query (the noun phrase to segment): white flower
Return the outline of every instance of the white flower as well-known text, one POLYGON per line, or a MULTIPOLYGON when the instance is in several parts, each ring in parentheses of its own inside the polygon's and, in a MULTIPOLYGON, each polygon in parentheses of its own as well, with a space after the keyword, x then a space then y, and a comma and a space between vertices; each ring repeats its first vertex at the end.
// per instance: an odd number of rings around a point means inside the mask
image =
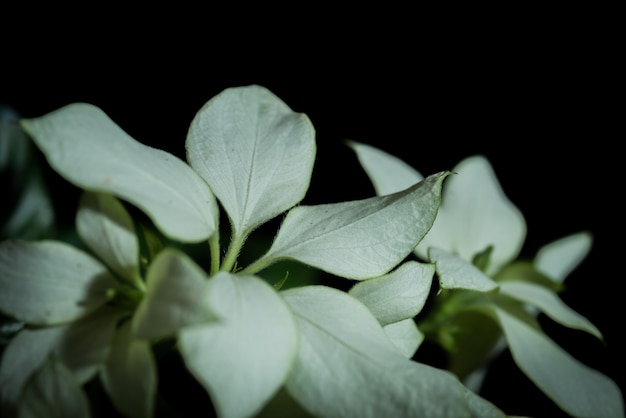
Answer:
MULTIPOLYGON (((576 233, 547 245, 540 250, 532 264, 517 260, 526 236, 526 223, 520 211, 504 194, 488 160, 480 155, 466 158, 455 166, 443 189, 440 208, 432 228, 415 249, 415 254, 424 260, 434 263, 442 293, 431 317, 420 324, 420 328, 451 350, 451 369, 464 376, 480 364, 461 364, 466 343, 488 355, 499 340, 489 329, 489 320, 495 321, 503 334, 518 367, 548 396, 563 409, 574 416, 623 416, 624 410, 621 392, 612 380, 578 362, 544 334, 535 319, 538 310, 565 326, 582 330, 602 338, 599 330, 586 319, 563 303, 555 291, 570 271, 584 259, 591 245, 591 235, 587 232, 576 233), (463 336, 457 333, 458 329, 474 331, 463 336), (457 321, 465 321, 456 326, 457 321)), ((368 145, 349 142, 379 195, 396 192, 421 179, 421 174, 396 157, 368 145)))

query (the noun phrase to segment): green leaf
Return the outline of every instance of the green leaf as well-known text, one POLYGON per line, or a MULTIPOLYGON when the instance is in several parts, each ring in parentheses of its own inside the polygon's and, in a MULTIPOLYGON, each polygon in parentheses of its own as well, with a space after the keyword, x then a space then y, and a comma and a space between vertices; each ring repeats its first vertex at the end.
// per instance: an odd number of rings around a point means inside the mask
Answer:
POLYGON ((276 96, 264 87, 252 85, 244 87, 228 88, 207 102, 192 121, 187 138, 187 158, 192 167, 204 178, 224 207, 238 235, 245 235, 254 228, 290 208, 303 198, 309 186, 315 155, 315 131, 307 115, 294 112, 276 96))
POLYGON ((400 159, 379 149, 372 146, 348 140, 347 145, 354 150, 361 165, 365 171, 373 185, 377 195, 381 196, 398 192, 407 188, 424 179, 423 175, 400 159))
POLYGON ((412 358, 423 341, 425 337, 418 328, 413 318, 409 318, 398 322, 391 323, 382 327, 383 329, 396 347, 406 358, 412 358))
POLYGON ((149 147, 133 139, 116 124, 98 107, 83 103, 74 103, 38 118, 21 120, 21 124, 45 155, 50 165, 60 174, 73 184, 87 190, 112 194, 131 203, 144 211, 169 238, 185 242, 199 242, 211 236, 216 228, 217 206, 213 195, 205 182, 186 164, 176 157, 164 151, 149 147))
POLYGON ((215 318, 210 305, 208 276, 190 257, 178 250, 167 248, 160 252, 149 268, 147 276, 147 290, 133 317, 133 331, 136 336, 141 338, 154 339, 174 336, 183 326, 207 322, 215 318))
POLYGON ((42 417, 57 418, 87 418, 91 417, 88 400, 86 395, 72 374, 55 356, 51 356, 27 383, 21 398, 18 418, 38 418, 42 417))
POLYGON ((500 323, 504 332, 513 357, 517 365, 537 386, 561 408, 570 415, 577 417, 624 417, 623 398, 619 388, 614 381, 601 373, 579 362, 557 345, 543 333, 534 327, 529 325, 522 319, 495 305, 490 305, 491 309, 500 323))
POLYGON ((536 284, 510 280, 500 283, 500 293, 507 296, 530 305, 536 307, 550 318, 559 323, 570 328, 582 330, 591 334, 603 341, 602 333, 587 319, 569 307, 560 299, 556 293, 536 284))
POLYGON ((256 264, 263 265, 284 258, 291 258, 339 276, 359 280, 380 276, 392 269, 408 255, 429 230, 435 218, 437 212, 442 183, 448 172, 443 172, 431 176, 406 190, 390 195, 356 201, 310 206, 298 206, 288 213, 269 251, 256 264))
POLYGON ((589 252, 592 244, 592 235, 588 232, 584 231, 579 233, 573 234, 554 241, 540 248, 535 257, 534 262, 536 269, 558 282, 562 283, 567 276, 582 262, 589 252))
POLYGON ((55 241, 30 242, 18 240, 7 240, 0 244, 0 310, 9 315, 29 324, 44 325, 56 324, 76 319, 93 311, 107 302, 106 290, 117 285, 115 280, 102 264, 84 252, 67 244, 55 241))
POLYGON ((178 335, 181 353, 189 370, 210 394, 219 417, 250 417, 258 413, 283 385, 292 366, 297 348, 298 334, 294 319, 285 302, 269 284, 257 277, 220 272, 210 279, 211 286, 207 303, 219 315, 220 320, 183 328, 178 335))
POLYGON ((149 341, 134 338, 131 332, 130 322, 126 322, 116 331, 111 345, 111 349, 101 375, 103 384, 117 410, 130 418, 149 418, 153 416, 157 386, 157 369, 149 341))
POLYGON ((138 289, 144 288, 139 269, 139 245, 132 219, 120 201, 110 195, 100 193, 84 192, 81 198, 76 218, 77 231, 80 237, 95 254, 106 263, 109 268, 138 289))
POLYGON ((63 325, 31 329, 27 327, 15 335, 4 350, 0 364, 0 404, 9 407, 14 406, 18 399, 26 382, 34 372, 42 366, 50 354, 56 355, 72 372, 79 383, 83 384, 94 376, 105 359, 116 324, 123 312, 113 308, 103 307, 92 314, 78 321, 63 325))
POLYGON ((552 279, 545 274, 540 272, 533 264, 533 262, 528 260, 518 260, 502 268, 493 278, 496 282, 500 283, 506 281, 522 281, 537 284, 558 293, 563 290, 564 286, 559 282, 552 279))
POLYGON ((431 262, 435 264, 440 286, 445 289, 464 289, 482 292, 490 292, 498 289, 498 284, 492 280, 471 263, 455 255, 436 247, 430 247, 428 251, 428 255, 431 262))
POLYGON ((472 413, 465 397, 465 389, 452 374, 408 359, 393 345, 367 307, 347 294, 336 289, 322 286, 309 286, 284 291, 283 296, 296 315, 301 336, 297 360, 287 382, 287 389, 292 396, 311 413, 317 416, 394 417, 407 416, 407 411, 411 411, 411 416, 438 417, 469 417, 472 413))
POLYGON ((358 283, 349 290, 349 294, 365 304, 383 326, 414 317, 421 311, 425 304, 429 294, 435 269, 433 264, 424 264, 413 261, 408 261, 389 274, 358 283))

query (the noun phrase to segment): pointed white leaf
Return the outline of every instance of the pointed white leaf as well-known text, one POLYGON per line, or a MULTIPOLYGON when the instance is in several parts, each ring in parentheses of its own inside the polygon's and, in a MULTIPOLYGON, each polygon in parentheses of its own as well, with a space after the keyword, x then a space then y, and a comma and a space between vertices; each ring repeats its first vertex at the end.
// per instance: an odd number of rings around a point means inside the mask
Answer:
POLYGON ((192 121, 186 142, 188 162, 204 178, 224 207, 238 233, 243 234, 290 208, 303 198, 309 185, 315 154, 314 128, 306 115, 294 112, 276 96, 264 87, 253 85, 226 89, 205 104, 192 121))
POLYGON ((624 409, 623 398, 619 388, 614 381, 601 373, 584 365, 575 359, 556 344, 544 334, 520 319, 495 305, 490 305, 502 327, 514 360, 519 368, 549 397, 562 409, 573 416, 580 417, 624 417, 624 409))
POLYGON ((433 222, 437 212, 442 183, 448 172, 443 172, 431 176, 406 190, 390 195, 356 201, 310 206, 300 206, 293 209, 288 213, 270 249, 259 262, 284 258, 291 258, 339 276, 359 280, 383 275, 393 268, 409 254, 428 231, 433 222))
POLYGON ((470 416, 464 388, 452 374, 408 359, 393 345, 369 310, 357 300, 339 290, 322 286, 307 286, 284 291, 283 296, 296 315, 301 337, 297 360, 287 382, 287 390, 303 407, 316 416, 330 417, 351 416, 363 418, 370 417, 395 417, 406 416, 409 410, 412 416, 435 417, 455 417, 470 416))
POLYGON ((586 318, 575 311, 568 306, 560 299, 556 293, 540 285, 527 282, 509 280, 503 281, 500 285, 500 293, 530 305, 536 307, 550 318, 559 323, 570 328, 582 330, 591 334, 602 340, 602 335, 598 328, 594 325, 586 318))
POLYGON ((219 320, 183 328, 178 335, 181 353, 189 370, 210 394, 219 417, 251 417, 260 411, 284 383, 295 358, 298 336, 295 321, 285 302, 273 288, 263 280, 253 276, 238 275, 222 272, 211 278, 207 302, 219 316, 219 320))
POLYGON ((143 288, 139 270, 139 245, 132 219, 120 201, 108 194, 85 192, 81 198, 76 218, 76 225, 79 236, 98 257, 105 262, 107 266, 121 277, 127 280, 137 288, 143 288))
POLYGON ((396 347, 406 358, 412 358, 423 341, 425 337, 418 328, 413 318, 409 318, 401 321, 392 323, 384 326, 383 329, 396 347))
POLYGON ((101 375, 103 384, 111 400, 119 412, 130 418, 149 418, 153 416, 157 386, 157 373, 156 364, 148 341, 133 338, 129 322, 125 322, 116 332, 112 342, 111 349, 101 375))
POLYGON ((365 171, 373 185, 377 195, 381 196, 398 192, 407 188, 422 180, 424 176, 402 160, 375 147, 349 140, 348 145, 354 150, 361 165, 365 171))
POLYGON ((538 251, 534 260, 534 265, 536 269, 556 281, 561 282, 574 270, 587 255, 591 249, 592 241, 592 235, 588 232, 581 232, 567 236, 543 246, 538 251))
POLYGON ((422 309, 428 297, 435 269, 433 264, 424 264, 413 261, 408 261, 389 274, 358 283, 349 290, 349 294, 365 304, 383 326, 406 319, 415 317, 422 309))
POLYGON ((87 418, 91 417, 88 400, 86 395, 72 374, 55 356, 51 356, 27 383, 20 401, 18 418, 38 418, 42 417, 53 418, 87 418))
POLYGON ((208 276, 189 256, 175 249, 167 248, 158 254, 149 267, 146 282, 147 287, 146 292, 133 317, 133 331, 136 336, 142 338, 153 339, 174 336, 183 326, 210 321, 216 315, 211 311, 208 296, 209 287, 208 276))
POLYGON ((435 263, 438 276, 441 287, 445 289, 465 289, 483 292, 489 292, 498 288, 498 284, 488 277, 471 263, 455 255, 435 247, 431 247, 428 251, 429 258, 431 262, 435 263))
POLYGON ((29 242, 18 240, 8 240, 0 244, 0 311, 29 324, 45 325, 66 322, 85 315, 107 302, 106 293, 108 289, 116 286, 116 281, 102 264, 86 253, 65 243, 54 241, 29 242))
POLYGON ((129 202, 143 210, 168 237, 185 242, 197 242, 207 239, 215 230, 217 207, 214 197, 206 183, 184 162, 169 153, 144 145, 128 135, 98 107, 84 103, 74 103, 38 118, 21 120, 21 124, 45 155, 49 163, 56 171, 73 184, 87 190, 112 194, 129 202))
POLYGON ((516 258, 526 237, 526 225, 524 217, 517 207, 506 197, 488 160, 482 156, 475 156, 464 159, 451 170, 456 173, 448 179, 442 193, 440 209, 432 228, 415 250, 418 255, 426 259, 428 247, 438 247, 450 253, 457 254, 464 260, 471 261, 476 254, 482 252, 489 246, 493 246, 486 274, 491 275, 516 258))
POLYGON ((92 314, 78 321, 63 325, 33 329, 26 328, 13 337, 4 350, 0 364, 0 405, 14 406, 26 382, 34 372, 42 366, 50 354, 54 353, 72 372, 79 383, 84 383, 93 377, 104 361, 115 326, 122 312, 113 308, 103 307, 92 314))

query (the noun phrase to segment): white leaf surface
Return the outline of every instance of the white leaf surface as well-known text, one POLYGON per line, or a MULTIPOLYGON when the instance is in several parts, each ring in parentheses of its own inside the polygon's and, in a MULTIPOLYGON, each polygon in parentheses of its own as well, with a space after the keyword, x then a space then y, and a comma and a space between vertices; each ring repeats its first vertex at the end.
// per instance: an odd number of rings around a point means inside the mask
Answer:
POLYGON ((431 176, 406 190, 393 194, 356 201, 310 206, 300 206, 293 209, 288 213, 270 249, 260 261, 285 258, 291 258, 339 276, 359 280, 375 277, 385 274, 399 263, 410 253, 429 230, 437 213, 442 182, 449 173, 443 172, 431 176))
POLYGON ((495 305, 490 305, 502 327, 514 360, 519 368, 549 397, 560 407, 569 414, 576 417, 595 417, 599 418, 624 417, 624 409, 623 398, 619 388, 614 381, 601 373, 584 365, 575 359, 541 332, 530 326, 513 315, 495 305))
POLYGON ((434 247, 430 247, 428 251, 429 258, 432 263, 435 263, 438 276, 441 287, 445 289, 464 289, 473 290, 481 292, 489 292, 498 288, 498 284, 473 265, 472 263, 439 248, 434 247))
POLYGON ((306 115, 294 112, 281 100, 264 87, 253 85, 242 87, 228 88, 207 102, 192 121, 187 138, 187 158, 192 167, 204 178, 224 207, 238 233, 243 234, 290 208, 303 198, 309 185, 315 154, 314 128, 306 115))
POLYGON ((284 383, 295 358, 298 339, 296 324, 292 314, 284 301, 274 289, 264 281, 254 276, 237 275, 221 272, 210 279, 211 286, 207 302, 220 318, 216 321, 190 326, 181 330, 179 336, 181 353, 189 370, 210 394, 219 417, 223 418, 240 417, 253 417, 273 397, 284 383))
POLYGON ((18 418, 87 418, 91 417, 88 398, 70 371, 55 357, 51 356, 44 364, 42 368, 33 375, 26 385, 20 403, 18 418))
POLYGON ((423 341, 425 337, 419 329, 413 318, 409 318, 398 322, 391 323, 382 327, 383 329, 396 347, 406 358, 412 358, 423 341))
POLYGON ((106 293, 107 289, 115 287, 117 283, 104 266, 88 254, 70 245, 57 241, 45 241, 33 242, 18 240, 7 240, 0 244, 0 311, 28 324, 43 325, 56 324, 73 320, 89 313, 107 302, 106 293))
POLYGON ((21 124, 45 155, 49 163, 56 171, 73 184, 87 190, 112 194, 131 203, 144 211, 164 234, 173 239, 186 242, 198 242, 206 239, 215 231, 217 207, 214 197, 206 183, 184 162, 169 153, 144 145, 128 135, 98 107, 84 103, 74 103, 37 118, 21 120, 21 124))
POLYGON ((294 398, 313 415, 327 417, 406 417, 409 410, 413 417, 467 417, 471 416, 462 385, 452 374, 408 359, 393 345, 369 310, 357 300, 339 290, 322 286, 307 286, 284 291, 283 295, 296 315, 301 337, 297 360, 287 382, 287 389, 294 398))
POLYGON ((133 331, 136 336, 141 338, 154 339, 174 336, 184 326, 210 321, 216 315, 210 310, 209 299, 209 287, 208 276, 189 256, 175 249, 167 248, 158 254, 149 267, 146 280, 146 292, 133 317, 133 331))
POLYGON ((591 248, 593 239, 591 234, 585 231, 567 236, 547 244, 540 248, 535 257, 534 261, 534 265, 536 269, 556 281, 562 283, 567 276, 582 262, 589 252, 591 248))
POLYGON ((489 162, 485 157, 478 155, 466 158, 456 165, 452 171, 456 173, 448 179, 442 193, 439 212, 431 230, 417 247, 416 252, 421 258, 428 259, 428 247, 437 247, 453 254, 457 254, 464 260, 471 261, 475 255, 482 252, 489 246, 493 246, 486 274, 491 276, 517 257, 526 237, 526 223, 522 213, 505 195, 489 162))
POLYGON ((435 269, 433 264, 425 264, 412 261, 408 261, 387 275, 359 282, 349 290, 349 294, 365 304, 383 326, 396 322, 415 317, 422 309, 428 297, 435 269))
POLYGON ((570 328, 582 330, 591 334, 601 340, 603 339, 602 335, 598 328, 594 325, 586 318, 575 311, 568 306, 560 299, 556 293, 548 289, 543 286, 528 282, 508 280, 500 283, 500 293, 538 308, 542 312, 555 321, 570 328))
POLYGON ((125 417, 134 418, 151 418, 154 412, 157 387, 157 370, 155 361, 148 341, 134 338, 131 332, 130 322, 126 322, 116 331, 111 345, 111 349, 101 375, 103 384, 117 410, 123 413, 125 417))
POLYGON ((81 197, 76 218, 76 225, 79 236, 98 257, 113 271, 139 289, 143 288, 139 270, 139 245, 132 219, 120 201, 111 195, 99 193, 85 192, 81 197))
POLYGON ((354 150, 361 165, 365 171, 373 185, 377 195, 381 196, 398 192, 407 188, 424 179, 422 174, 400 159, 375 147, 349 140, 348 145, 354 150))
POLYGON ((121 312, 113 308, 103 307, 92 314, 78 321, 63 325, 31 329, 24 329, 14 336, 4 350, 0 364, 0 405, 11 407, 15 405, 27 379, 44 364, 49 355, 53 353, 71 370, 77 381, 81 384, 92 378, 98 370, 108 352, 108 347, 121 312))

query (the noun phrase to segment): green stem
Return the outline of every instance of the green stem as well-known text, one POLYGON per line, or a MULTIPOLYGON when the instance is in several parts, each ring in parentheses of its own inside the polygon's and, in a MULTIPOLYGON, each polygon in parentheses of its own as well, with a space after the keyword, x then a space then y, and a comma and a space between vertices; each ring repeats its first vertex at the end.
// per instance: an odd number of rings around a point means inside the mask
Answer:
POLYGON ((217 229, 214 234, 209 238, 210 256, 211 260, 210 269, 210 274, 211 276, 215 274, 219 271, 220 265, 220 241, 219 232, 217 229))
POLYGON ((280 260, 279 259, 273 258, 274 259, 263 256, 252 263, 242 270, 241 273, 246 274, 252 275, 266 268, 270 265, 280 260))
POLYGON ((228 249, 220 269, 222 271, 231 271, 235 265, 237 258, 242 247, 246 239, 248 234, 246 233, 239 236, 234 235, 231 241, 228 249))

